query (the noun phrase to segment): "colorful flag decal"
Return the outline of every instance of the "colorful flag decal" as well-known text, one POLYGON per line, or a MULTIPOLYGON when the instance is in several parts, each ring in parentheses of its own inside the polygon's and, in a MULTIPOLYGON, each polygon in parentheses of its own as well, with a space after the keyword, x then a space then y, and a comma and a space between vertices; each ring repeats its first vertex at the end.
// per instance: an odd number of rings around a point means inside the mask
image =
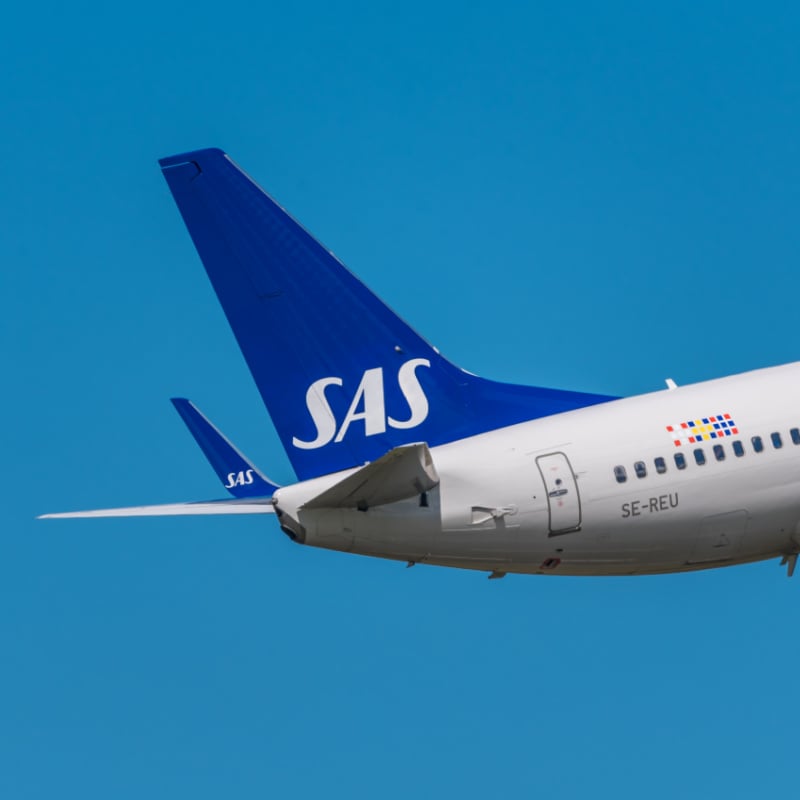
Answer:
POLYGON ((706 418, 697 419, 666 426, 667 431, 672 439, 675 446, 679 447, 684 444, 691 444, 708 441, 738 434, 738 430, 730 414, 720 414, 706 418))

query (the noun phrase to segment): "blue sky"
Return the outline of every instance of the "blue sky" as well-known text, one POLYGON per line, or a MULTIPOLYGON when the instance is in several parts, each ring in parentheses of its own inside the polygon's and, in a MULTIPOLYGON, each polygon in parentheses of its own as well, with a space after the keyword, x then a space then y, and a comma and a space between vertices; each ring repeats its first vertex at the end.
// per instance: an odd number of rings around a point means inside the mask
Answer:
POLYGON ((34 522, 41 512, 220 496, 214 476, 166 399, 176 394, 190 397, 278 482, 292 480, 290 469, 157 167, 156 158, 197 147, 221 146, 390 304, 455 362, 490 378, 623 395, 796 360, 800 170, 800 12, 788 4, 540 3, 518 8, 496 3, 240 3, 50 4, 7 9, 0 33, 0 212, 0 294, 5 384, 1 395, 4 523, 0 537, 0 796, 13 798, 336 797, 546 796, 557 797, 753 797, 794 791, 793 668, 800 655, 795 629, 800 580, 788 581, 776 562, 688 575, 628 579, 486 578, 483 574, 395 564, 293 546, 272 523, 250 518, 34 522))

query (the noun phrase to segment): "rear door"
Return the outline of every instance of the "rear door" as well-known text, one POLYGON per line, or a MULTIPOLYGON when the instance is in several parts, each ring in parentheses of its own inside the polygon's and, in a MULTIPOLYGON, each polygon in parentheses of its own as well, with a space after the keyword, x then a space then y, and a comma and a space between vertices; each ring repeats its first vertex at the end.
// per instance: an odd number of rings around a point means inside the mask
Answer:
POLYGON ((574 473, 565 454, 559 452, 537 457, 537 464, 543 479, 547 495, 549 511, 549 531, 551 535, 566 533, 580 529, 581 519, 580 499, 574 473))

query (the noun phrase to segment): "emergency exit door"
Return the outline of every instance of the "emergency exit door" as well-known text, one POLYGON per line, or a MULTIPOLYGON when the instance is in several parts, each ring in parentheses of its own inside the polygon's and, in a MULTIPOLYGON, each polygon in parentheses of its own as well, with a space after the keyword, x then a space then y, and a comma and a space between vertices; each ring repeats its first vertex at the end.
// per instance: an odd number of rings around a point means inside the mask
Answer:
POLYGON ((575 477, 567 457, 562 453, 554 453, 538 457, 537 464, 543 479, 547 497, 549 513, 549 531, 551 535, 560 534, 578 530, 581 522, 581 514, 579 494, 575 477))

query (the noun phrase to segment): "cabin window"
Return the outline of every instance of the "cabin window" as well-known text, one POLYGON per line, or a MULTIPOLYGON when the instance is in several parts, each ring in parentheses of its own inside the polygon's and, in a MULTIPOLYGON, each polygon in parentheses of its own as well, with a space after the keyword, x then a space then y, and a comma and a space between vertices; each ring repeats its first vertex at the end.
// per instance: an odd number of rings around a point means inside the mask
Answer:
POLYGON ((662 474, 666 472, 667 468, 665 459, 661 457, 654 458, 655 467, 658 474, 662 474))
POLYGON ((755 436, 751 438, 751 442, 753 447, 754 452, 758 453, 762 452, 764 448, 762 438, 759 436, 755 436))
POLYGON ((732 444, 732 448, 734 453, 737 457, 742 457, 745 453, 743 443, 739 440, 735 440, 732 444))
POLYGON ((704 451, 702 448, 698 448, 693 451, 695 460, 698 465, 703 465, 706 463, 706 459, 704 451))
POLYGON ((616 466, 614 469, 614 474, 617 482, 622 483, 626 482, 627 478, 626 470, 624 466, 616 466))
POLYGON ((634 469, 636 474, 638 478, 645 478, 647 474, 646 466, 643 461, 639 461, 634 464, 634 469))
POLYGON ((722 444, 715 444, 713 448, 714 455, 717 461, 723 461, 726 456, 724 448, 722 444))
POLYGON ((674 454, 674 459, 676 466, 680 471, 686 468, 686 461, 685 457, 683 453, 678 452, 674 454))
POLYGON ((782 446, 782 440, 780 432, 773 432, 770 437, 774 448, 779 450, 782 446))
POLYGON ((800 428, 791 428, 790 433, 793 444, 800 445, 800 428))

